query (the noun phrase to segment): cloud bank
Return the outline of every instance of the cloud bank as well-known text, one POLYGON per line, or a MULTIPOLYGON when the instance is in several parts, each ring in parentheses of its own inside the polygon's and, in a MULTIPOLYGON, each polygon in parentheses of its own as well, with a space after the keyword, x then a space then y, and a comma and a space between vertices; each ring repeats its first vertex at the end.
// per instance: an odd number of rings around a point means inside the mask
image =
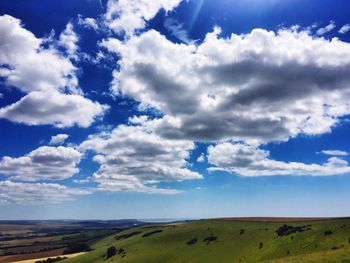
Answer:
POLYGON ((227 38, 220 37, 220 29, 216 28, 213 32, 207 34, 204 41, 200 45, 174 44, 157 31, 151 30, 126 41, 110 38, 102 42, 101 46, 121 56, 118 69, 114 70, 114 78, 111 89, 114 94, 129 96, 141 103, 140 110, 154 108, 166 116, 154 122, 154 128, 162 137, 176 139, 188 139, 198 141, 234 140, 260 144, 275 141, 285 141, 300 134, 313 135, 328 133, 340 118, 350 113, 349 101, 350 69, 350 44, 336 39, 329 40, 311 35, 309 31, 298 31, 294 28, 280 30, 276 33, 262 29, 255 29, 244 35, 233 34, 227 38))
POLYGON ((69 188, 65 186, 57 184, 47 183, 30 183, 14 182, 7 180, 3 181, 0 181, 0 204, 8 204, 31 205, 39 205, 51 203, 58 203, 71 200, 75 197, 92 193, 87 190, 76 188, 69 188))

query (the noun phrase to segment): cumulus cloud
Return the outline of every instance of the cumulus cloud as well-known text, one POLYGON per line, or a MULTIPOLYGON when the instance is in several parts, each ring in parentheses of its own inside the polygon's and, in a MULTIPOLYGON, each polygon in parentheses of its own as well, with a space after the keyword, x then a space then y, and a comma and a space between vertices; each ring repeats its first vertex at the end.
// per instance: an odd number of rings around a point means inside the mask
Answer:
POLYGON ((326 26, 322 28, 319 28, 316 32, 316 34, 321 36, 333 30, 336 26, 335 22, 333 21, 331 21, 330 24, 329 24, 326 26))
POLYGON ((56 135, 51 137, 51 139, 49 143, 50 145, 54 145, 61 144, 70 136, 66 134, 58 134, 56 135))
POLYGON ((78 20, 78 24, 84 27, 91 29, 96 30, 98 29, 98 25, 95 19, 93 18, 81 18, 83 17, 79 15, 78 20))
POLYGON ((3 181, 0 181, 0 204, 15 204, 26 205, 30 204, 39 205, 53 203, 59 203, 65 201, 71 200, 75 197, 88 194, 91 192, 89 190, 76 188, 69 188, 65 186, 59 184, 45 183, 29 183, 15 182, 7 180, 3 181))
POLYGON ((201 163, 205 162, 206 158, 204 153, 203 153, 197 158, 197 162, 201 163))
POLYGON ((348 154, 348 152, 339 150, 323 150, 322 153, 326 155, 337 156, 347 156, 348 154))
POLYGON ((220 37, 220 29, 216 27, 213 32, 207 34, 204 41, 199 45, 175 44, 168 40, 158 32, 151 30, 126 41, 111 38, 102 42, 101 46, 120 55, 119 67, 115 70, 111 90, 116 95, 127 95, 141 102, 140 110, 152 108, 164 113, 165 117, 153 121, 154 129, 164 137, 171 138, 211 141, 232 139, 238 141, 261 143, 287 140, 300 134, 314 135, 330 132, 332 126, 339 122, 338 118, 350 113, 349 101, 350 91, 350 44, 336 39, 329 40, 312 35, 309 31, 298 31, 294 29, 280 29, 277 33, 261 29, 254 29, 250 33, 242 35, 233 34, 227 38, 220 37))
POLYGON ((108 108, 106 105, 102 105, 96 102, 94 102, 79 95, 62 94, 56 91, 36 91, 28 94, 18 101, 10 105, 0 109, 0 118, 7 118, 14 122, 23 123, 30 125, 43 125, 48 124, 53 125, 59 128, 69 127, 76 125, 83 127, 88 127, 95 119, 103 114, 108 108))
POLYGON ((91 150, 97 153, 93 158, 100 166, 99 170, 93 175, 93 180, 99 183, 99 188, 110 191, 130 191, 152 193, 172 194, 180 192, 174 189, 158 188, 156 184, 162 182, 170 182, 197 179, 202 179, 201 175, 186 168, 187 163, 186 160, 189 157, 190 151, 194 149, 194 143, 189 141, 179 140, 168 140, 160 137, 143 126, 130 126, 120 125, 109 133, 102 133, 91 137, 80 145, 81 151, 91 150))
POLYGON ((110 28, 116 33, 120 33, 124 32, 127 36, 131 36, 135 31, 135 30, 144 28, 146 25, 146 21, 148 21, 155 17, 159 10, 163 9, 168 12, 177 7, 182 0, 151 0, 153 1, 145 0, 109 0, 107 4, 107 11, 105 16, 110 28))
MULTIPOLYGON (((6 118, 12 121, 33 125, 52 124, 61 127, 76 125, 87 127, 97 116, 102 114, 107 107, 91 101, 83 97, 82 92, 78 85, 75 66, 72 63, 69 58, 63 56, 52 44, 45 48, 43 44, 47 44, 45 39, 39 38, 23 27, 20 20, 8 15, 4 15, 0 17, 0 77, 4 78, 5 84, 9 86, 18 88, 26 94, 21 100, 0 109, 0 118, 6 118)), ((65 44, 72 56, 76 49, 72 43, 75 39, 70 22, 60 38, 61 44, 65 44)))
POLYGON ((58 147, 54 147, 42 146, 23 156, 15 158, 7 156, 3 157, 0 161, 0 174, 10 176, 10 180, 29 181, 52 180, 62 180, 70 177, 79 172, 79 168, 77 166, 82 158, 82 154, 73 148, 60 146, 58 147))
POLYGON ((59 40, 59 44, 66 49, 66 51, 69 57, 76 59, 77 59, 77 55, 78 47, 77 42, 78 44, 79 38, 77 34, 76 34, 74 30, 73 25, 70 21, 66 26, 65 30, 60 34, 59 40))
POLYGON ((350 24, 344 24, 346 25, 342 26, 338 32, 341 34, 346 34, 350 29, 350 24))
POLYGON ((75 73, 76 69, 70 61, 62 56, 53 48, 42 48, 44 40, 36 37, 29 31, 22 27, 20 20, 8 15, 0 16, 0 61, 2 66, 7 64, 7 67, 2 67, 1 76, 5 78, 8 85, 15 86, 25 92, 30 92, 36 90, 44 90, 68 87, 74 90, 77 88, 77 79, 75 73))
POLYGON ((308 164, 296 162, 285 162, 273 160, 269 158, 269 152, 246 144, 224 143, 208 147, 208 162, 216 166, 208 169, 211 171, 224 171, 236 174, 242 176, 264 176, 287 175, 301 176, 305 175, 314 176, 330 176, 350 173, 350 167, 347 161, 334 157, 329 158, 327 162, 323 164, 308 164))

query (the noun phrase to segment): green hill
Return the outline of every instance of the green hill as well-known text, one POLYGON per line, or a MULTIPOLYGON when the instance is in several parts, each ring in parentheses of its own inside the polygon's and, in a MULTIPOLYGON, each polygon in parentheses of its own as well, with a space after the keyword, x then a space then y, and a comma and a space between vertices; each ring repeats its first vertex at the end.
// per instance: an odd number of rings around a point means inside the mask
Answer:
POLYGON ((175 224, 132 228, 105 238, 95 244, 92 251, 76 258, 62 261, 66 263, 109 262, 137 263, 194 262, 202 263, 207 262, 264 262, 268 263, 287 262, 350 262, 350 219, 334 219, 330 220, 301 222, 254 222, 219 220, 204 220, 175 224), (107 250, 112 247, 116 248, 109 251, 112 256, 106 260, 107 250))

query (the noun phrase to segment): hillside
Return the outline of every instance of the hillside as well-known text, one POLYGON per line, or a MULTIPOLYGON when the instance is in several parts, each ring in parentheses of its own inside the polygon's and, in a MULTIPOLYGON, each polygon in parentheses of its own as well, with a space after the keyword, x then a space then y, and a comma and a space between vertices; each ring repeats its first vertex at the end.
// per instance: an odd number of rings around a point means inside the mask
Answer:
POLYGON ((262 262, 270 263, 285 262, 350 262, 350 219, 329 219, 327 220, 314 220, 303 222, 263 222, 264 220, 258 222, 230 220, 205 220, 148 227, 135 227, 119 233, 114 234, 98 242, 93 246, 94 250, 76 258, 66 260, 61 262, 70 263, 103 262, 143 263, 188 262, 262 262), (113 252, 110 248, 111 257, 106 259, 107 249, 113 246, 117 249, 113 252))

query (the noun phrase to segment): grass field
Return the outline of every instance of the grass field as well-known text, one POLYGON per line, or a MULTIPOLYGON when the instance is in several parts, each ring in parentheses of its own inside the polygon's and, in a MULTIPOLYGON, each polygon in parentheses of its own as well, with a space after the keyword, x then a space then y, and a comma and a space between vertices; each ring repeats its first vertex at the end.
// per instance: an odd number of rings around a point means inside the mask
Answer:
POLYGON ((310 262, 350 262, 350 219, 329 219, 321 221, 317 220, 304 222, 285 222, 263 222, 264 220, 257 222, 230 220, 205 220, 189 222, 173 225, 163 225, 148 227, 140 227, 132 228, 105 238, 93 245, 94 250, 78 257, 62 261, 66 263, 107 262, 139 263, 192 262, 257 262, 272 263, 283 262, 287 263, 310 262), (111 245, 115 247, 117 254, 106 260, 106 251, 111 245))

